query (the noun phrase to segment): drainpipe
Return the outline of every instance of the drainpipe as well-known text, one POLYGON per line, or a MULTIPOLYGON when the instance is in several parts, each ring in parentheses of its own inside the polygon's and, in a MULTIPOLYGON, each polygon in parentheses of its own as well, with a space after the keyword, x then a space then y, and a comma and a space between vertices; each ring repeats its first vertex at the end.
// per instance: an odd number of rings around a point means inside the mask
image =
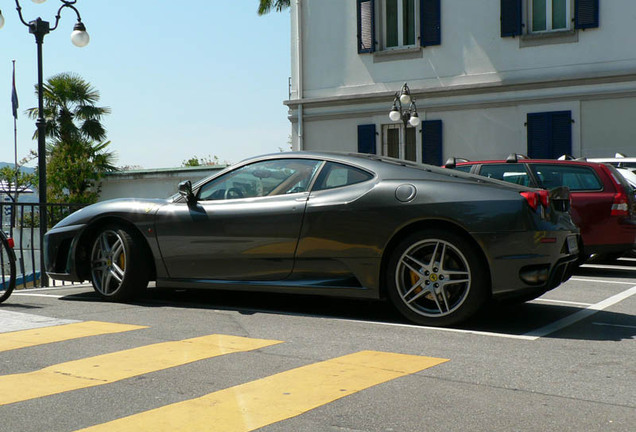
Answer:
POLYGON ((298 105, 297 112, 298 119, 297 120, 298 148, 299 152, 304 150, 303 133, 303 106, 302 101, 303 97, 303 73, 302 28, 301 19, 302 21, 301 0, 296 0, 296 56, 297 62, 296 66, 297 78, 297 98, 301 101, 298 105))

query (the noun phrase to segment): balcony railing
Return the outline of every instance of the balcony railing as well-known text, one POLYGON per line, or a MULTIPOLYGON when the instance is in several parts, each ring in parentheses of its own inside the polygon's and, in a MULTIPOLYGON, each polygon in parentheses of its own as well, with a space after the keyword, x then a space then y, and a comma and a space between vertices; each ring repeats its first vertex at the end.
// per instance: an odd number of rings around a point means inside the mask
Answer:
MULTIPOLYGON (((15 243, 16 267, 17 272, 16 289, 47 286, 66 285, 71 283, 50 280, 42 277, 41 258, 42 251, 40 243, 40 203, 16 203, 0 202, 0 225, 7 236, 13 238, 15 243)), ((85 204, 47 204, 47 224, 48 230, 65 217, 85 206, 85 204)))

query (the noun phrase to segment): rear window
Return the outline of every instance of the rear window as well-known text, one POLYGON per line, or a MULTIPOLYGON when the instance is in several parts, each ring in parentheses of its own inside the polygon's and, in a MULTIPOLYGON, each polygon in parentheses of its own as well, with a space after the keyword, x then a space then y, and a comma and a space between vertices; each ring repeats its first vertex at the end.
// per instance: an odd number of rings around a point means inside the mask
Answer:
POLYGON ((482 165, 479 174, 486 177, 497 179, 524 186, 530 186, 530 179, 525 167, 523 164, 513 164, 507 163, 505 164, 494 164, 482 165))
POLYGON ((584 166, 566 165, 534 164, 529 164, 530 168, 534 173, 538 181, 540 187, 550 189, 560 186, 566 186, 572 191, 597 191, 603 189, 603 185, 596 173, 592 168, 584 166))

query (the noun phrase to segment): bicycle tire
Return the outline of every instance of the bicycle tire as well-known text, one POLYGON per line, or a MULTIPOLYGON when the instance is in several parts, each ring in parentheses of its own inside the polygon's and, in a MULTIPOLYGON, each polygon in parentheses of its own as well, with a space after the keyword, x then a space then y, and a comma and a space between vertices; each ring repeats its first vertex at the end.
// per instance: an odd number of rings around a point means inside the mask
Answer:
POLYGON ((0 274, 0 304, 9 298, 16 286, 16 258, 14 250, 9 244, 7 237, 1 230, 0 233, 0 265, 2 270, 2 274, 0 274), (6 273, 8 269, 9 274, 6 273))

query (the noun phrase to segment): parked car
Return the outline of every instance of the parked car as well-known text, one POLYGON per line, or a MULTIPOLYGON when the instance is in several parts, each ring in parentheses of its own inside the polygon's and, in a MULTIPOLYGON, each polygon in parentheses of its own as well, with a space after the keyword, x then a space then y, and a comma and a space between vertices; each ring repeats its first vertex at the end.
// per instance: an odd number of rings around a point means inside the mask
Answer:
POLYGON ((452 325, 471 317, 492 297, 517 296, 533 298, 569 279, 577 253, 578 230, 568 214, 569 192, 564 188, 549 192, 440 168, 370 155, 299 152, 275 154, 246 160, 198 183, 182 182, 178 194, 167 199, 123 199, 100 202, 71 214, 45 234, 45 266, 51 279, 78 281, 91 280, 96 292, 105 300, 124 301, 140 294, 153 279, 158 287, 213 288, 369 298, 388 298, 407 319, 425 325, 452 325))
POLYGON ((587 160, 591 162, 604 163, 610 164, 618 168, 627 168, 632 170, 636 169, 636 157, 628 157, 621 153, 616 153, 613 158, 587 158, 587 160))
POLYGON ((634 249, 636 240, 636 202, 632 189, 615 167, 607 164, 567 158, 560 160, 549 160, 531 159, 520 155, 512 154, 505 160, 474 161, 450 159, 444 167, 455 169, 526 186, 548 189, 566 185, 571 191, 571 217, 581 230, 583 260, 595 255, 598 259, 616 258, 634 249))
POLYGON ((632 188, 632 189, 636 190, 636 168, 632 169, 628 168, 617 168, 617 170, 623 177, 632 188))

